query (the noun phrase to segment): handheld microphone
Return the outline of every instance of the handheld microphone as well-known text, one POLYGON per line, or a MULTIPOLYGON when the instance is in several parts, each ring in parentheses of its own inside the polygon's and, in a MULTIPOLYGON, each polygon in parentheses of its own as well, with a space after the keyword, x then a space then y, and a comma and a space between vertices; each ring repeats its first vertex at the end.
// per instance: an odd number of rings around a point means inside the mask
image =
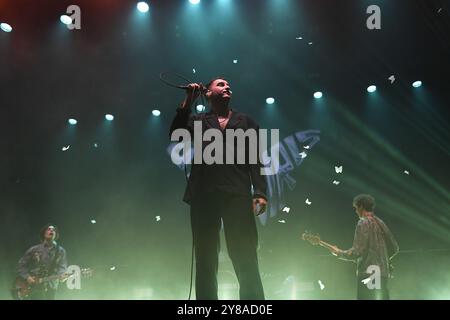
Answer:
POLYGON ((264 210, 263 209, 263 208, 260 202, 257 202, 255 206, 255 210, 256 216, 258 216, 264 213, 266 211, 264 210))
MULTIPOLYGON (((175 87, 178 87, 176 88, 182 89, 188 91, 186 90, 190 90, 190 88, 186 85, 180 85, 175 87)), ((200 86, 200 91, 202 92, 206 92, 207 90, 207 88, 205 86, 201 85, 200 86)))

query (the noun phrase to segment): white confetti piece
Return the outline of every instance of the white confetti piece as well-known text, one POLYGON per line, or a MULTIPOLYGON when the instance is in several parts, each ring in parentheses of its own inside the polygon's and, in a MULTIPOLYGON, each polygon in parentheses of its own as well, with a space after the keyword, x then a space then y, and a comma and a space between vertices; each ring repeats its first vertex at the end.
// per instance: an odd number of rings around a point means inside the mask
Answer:
POLYGON ((324 290, 325 287, 321 280, 318 280, 318 283, 320 287, 320 290, 324 290))
POLYGON ((343 166, 338 166, 340 167, 336 166, 335 165, 335 169, 336 173, 342 173, 343 171, 343 166))
POLYGON ((116 267, 115 266, 111 266, 110 269, 112 271, 116 270, 116 267))
POLYGON ((366 285, 368 283, 371 281, 371 277, 361 280, 362 283, 366 285))
POLYGON ((196 69, 194 68, 193 67, 192 71, 195 75, 196 72, 196 69))
POLYGON ((70 146, 69 144, 67 147, 65 146, 62 147, 62 150, 63 152, 69 150, 70 146))
POLYGON ((391 84, 394 83, 395 79, 396 80, 394 75, 392 75, 388 78, 391 82, 391 84))
POLYGON ((308 150, 309 148, 310 150, 310 146, 308 145, 306 146, 303 147, 303 148, 308 150))
POLYGON ((439 8, 437 12, 438 13, 440 13, 442 10, 442 8, 439 8))
POLYGON ((237 64, 238 62, 237 58, 236 60, 235 58, 233 61, 234 64, 237 64))
POLYGON ((303 159, 307 157, 307 153, 306 152, 302 152, 298 154, 301 156, 302 160, 303 159))
POLYGON ((304 38, 300 36, 301 37, 296 37, 297 40, 302 40, 304 38))
POLYGON ((309 42, 308 45, 312 45, 313 43, 314 42, 309 42))
POLYGON ((339 185, 340 183, 340 181, 334 180, 333 183, 335 185, 339 185))
POLYGON ((94 143, 94 148, 98 148, 98 144, 96 143, 94 143))
POLYGON ((404 173, 408 175, 410 174, 409 171, 405 170, 404 169, 404 173))
POLYGON ((155 217, 156 221, 160 221, 161 219, 161 217, 159 216, 157 216, 155 217))
POLYGON ((286 223, 286 221, 284 220, 278 220, 279 223, 286 223))
POLYGON ((313 203, 307 198, 305 202, 307 205, 311 205, 313 203))
POLYGON ((96 220, 92 219, 91 222, 91 224, 96 224, 96 220))
POLYGON ((290 208, 289 207, 285 207, 281 210, 284 212, 289 213, 290 212, 290 208))

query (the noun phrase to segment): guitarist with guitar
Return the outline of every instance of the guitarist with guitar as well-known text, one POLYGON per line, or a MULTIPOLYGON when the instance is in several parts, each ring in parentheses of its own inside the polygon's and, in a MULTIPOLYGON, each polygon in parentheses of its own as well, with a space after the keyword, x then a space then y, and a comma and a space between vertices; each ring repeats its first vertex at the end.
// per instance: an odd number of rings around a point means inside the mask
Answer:
POLYGON ((53 300, 55 299, 59 281, 67 279, 68 275, 66 274, 67 266, 66 250, 56 243, 59 236, 58 228, 53 225, 46 225, 40 232, 41 243, 32 247, 26 251, 25 255, 19 260, 16 279, 12 290, 13 298, 23 300, 53 300))
POLYGON ((343 260, 352 261, 357 262, 357 299, 362 300, 389 300, 388 282, 388 278, 391 277, 391 259, 398 253, 399 249, 397 242, 389 229, 381 219, 374 215, 375 200, 372 196, 365 194, 357 195, 353 200, 353 206, 359 218, 355 232, 353 247, 347 250, 342 250, 321 240, 318 236, 314 236, 305 233, 302 238, 308 241, 315 245, 320 245, 326 248, 334 255, 343 260), (371 281, 372 271, 369 271, 374 267, 379 269, 380 281, 379 280, 380 287, 376 289, 367 284, 371 281))

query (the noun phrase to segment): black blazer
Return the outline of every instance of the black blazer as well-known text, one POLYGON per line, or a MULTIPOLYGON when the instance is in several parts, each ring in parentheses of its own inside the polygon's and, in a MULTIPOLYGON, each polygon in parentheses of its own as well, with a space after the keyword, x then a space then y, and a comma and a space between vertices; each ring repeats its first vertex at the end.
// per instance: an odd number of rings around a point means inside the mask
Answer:
MULTIPOLYGON (((207 192, 222 192, 246 196, 261 197, 267 200, 266 193, 267 186, 265 176, 260 174, 261 165, 258 158, 258 164, 235 164, 216 164, 192 164, 190 177, 185 192, 184 201, 190 204, 190 200, 207 192), (250 192, 253 185, 253 194, 250 192)), ((191 134, 191 138, 194 139, 194 121, 202 121, 202 134, 208 129, 214 128, 221 130, 218 120, 217 115, 211 112, 192 115, 191 108, 178 108, 177 113, 171 124, 169 138, 176 129, 183 128, 189 130, 191 134)), ((233 109, 232 114, 225 129, 241 129, 246 130, 252 128, 258 132, 259 128, 258 124, 248 116, 233 109)), ((202 151, 211 142, 204 140, 202 151)), ((248 140, 246 143, 246 158, 248 161, 248 140)), ((236 158, 236 141, 234 147, 236 158)))

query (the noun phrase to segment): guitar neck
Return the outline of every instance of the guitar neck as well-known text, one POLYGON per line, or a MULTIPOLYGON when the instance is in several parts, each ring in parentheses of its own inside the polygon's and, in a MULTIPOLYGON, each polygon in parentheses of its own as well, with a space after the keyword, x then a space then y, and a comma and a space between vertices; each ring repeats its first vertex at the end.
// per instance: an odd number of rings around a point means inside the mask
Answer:
POLYGON ((319 245, 328 249, 328 250, 332 250, 332 249, 334 246, 324 241, 320 240, 319 245))

